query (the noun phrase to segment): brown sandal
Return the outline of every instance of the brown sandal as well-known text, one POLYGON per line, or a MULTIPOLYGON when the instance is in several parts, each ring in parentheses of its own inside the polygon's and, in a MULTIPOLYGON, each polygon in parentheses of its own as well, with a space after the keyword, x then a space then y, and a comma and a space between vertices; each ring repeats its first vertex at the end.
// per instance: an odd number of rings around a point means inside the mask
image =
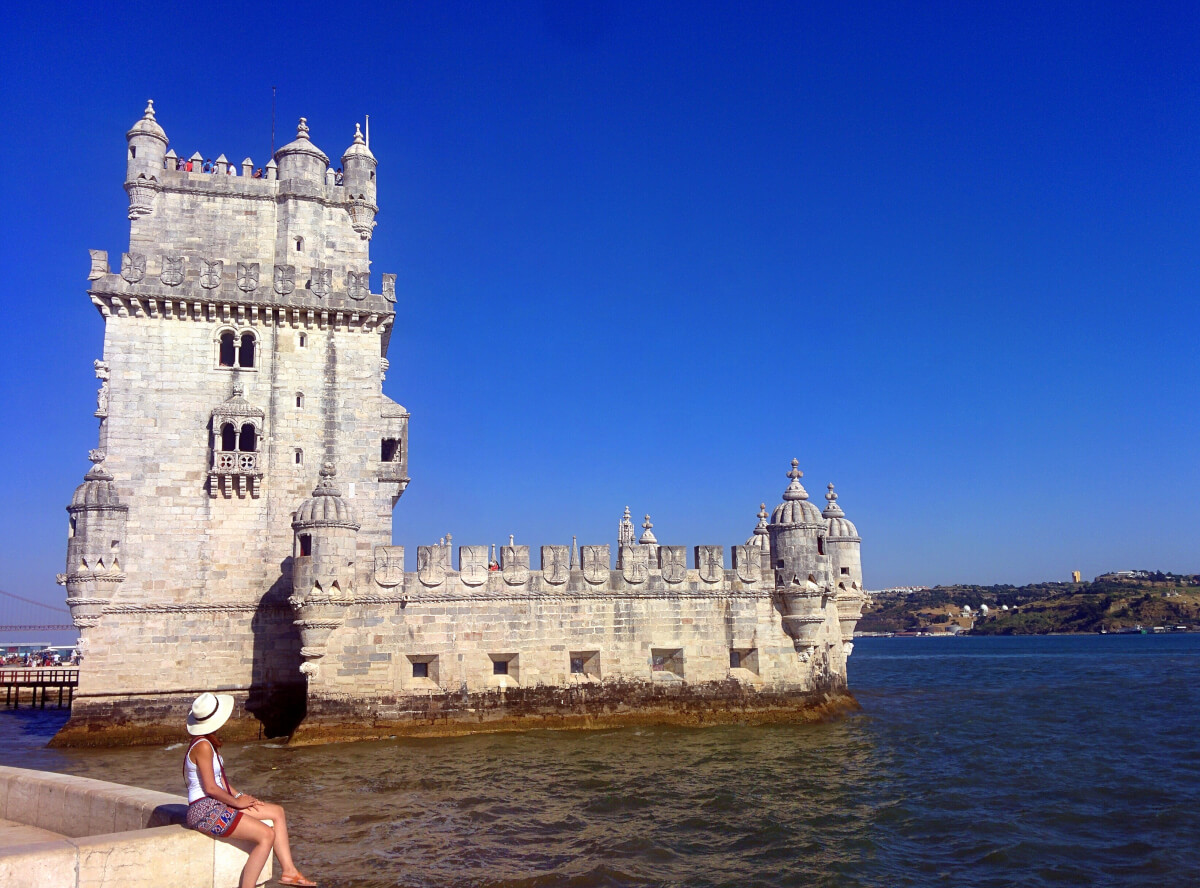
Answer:
POLYGON ((297 888, 317 888, 317 883, 307 879, 302 873, 295 876, 289 876, 283 875, 278 878, 278 882, 283 885, 294 886, 297 888))

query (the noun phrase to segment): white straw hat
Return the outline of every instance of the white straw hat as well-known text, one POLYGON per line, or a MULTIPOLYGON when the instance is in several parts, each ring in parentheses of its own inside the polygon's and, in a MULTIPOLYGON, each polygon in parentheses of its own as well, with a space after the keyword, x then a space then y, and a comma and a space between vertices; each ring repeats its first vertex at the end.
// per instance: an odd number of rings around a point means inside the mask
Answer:
POLYGON ((233 709, 234 699, 231 695, 204 692, 193 703, 187 719, 187 732, 192 735, 202 735, 213 733, 226 723, 233 709))

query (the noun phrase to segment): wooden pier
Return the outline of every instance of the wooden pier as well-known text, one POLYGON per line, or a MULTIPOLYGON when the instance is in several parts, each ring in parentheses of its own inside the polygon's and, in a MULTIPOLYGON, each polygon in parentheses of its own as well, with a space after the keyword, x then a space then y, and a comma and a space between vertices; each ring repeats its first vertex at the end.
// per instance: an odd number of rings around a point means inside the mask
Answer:
POLYGON ((57 707, 62 708, 65 704, 68 709, 72 705, 74 689, 78 686, 79 669, 75 668, 23 668, 19 669, 0 669, 0 688, 5 692, 7 708, 16 708, 20 705, 22 693, 28 688, 30 692, 30 707, 39 706, 44 709, 48 695, 57 690, 57 707))

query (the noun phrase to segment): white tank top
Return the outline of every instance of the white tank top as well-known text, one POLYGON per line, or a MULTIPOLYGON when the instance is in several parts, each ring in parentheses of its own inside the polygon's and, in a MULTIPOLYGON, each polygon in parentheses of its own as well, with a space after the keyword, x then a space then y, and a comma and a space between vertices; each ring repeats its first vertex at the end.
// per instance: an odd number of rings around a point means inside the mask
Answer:
MULTIPOLYGON (((200 738, 192 742, 185 754, 184 772, 188 793, 188 803, 190 804, 206 796, 201 783, 197 766, 190 756, 192 749, 201 742, 212 744, 205 738, 200 738)), ((217 785, 228 792, 228 788, 225 778, 223 760, 220 754, 214 749, 214 774, 217 785)))

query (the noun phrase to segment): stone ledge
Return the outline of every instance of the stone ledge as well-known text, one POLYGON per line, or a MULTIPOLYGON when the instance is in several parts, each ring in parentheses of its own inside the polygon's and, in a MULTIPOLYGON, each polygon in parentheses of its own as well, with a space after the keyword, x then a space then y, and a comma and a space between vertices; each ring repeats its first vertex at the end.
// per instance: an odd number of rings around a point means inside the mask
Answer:
MULTIPOLYGON (((236 884, 250 847, 237 841, 217 840, 183 826, 187 806, 184 797, 91 779, 0 765, 0 816, 13 823, 63 837, 47 841, 0 845, 0 885, 42 885, 66 888, 156 888, 166 883, 188 888, 225 888, 236 884)), ((273 857, 264 869, 260 884, 269 880, 273 865, 273 857)), ((14 829, 9 835, 19 839, 22 834, 14 829)))

